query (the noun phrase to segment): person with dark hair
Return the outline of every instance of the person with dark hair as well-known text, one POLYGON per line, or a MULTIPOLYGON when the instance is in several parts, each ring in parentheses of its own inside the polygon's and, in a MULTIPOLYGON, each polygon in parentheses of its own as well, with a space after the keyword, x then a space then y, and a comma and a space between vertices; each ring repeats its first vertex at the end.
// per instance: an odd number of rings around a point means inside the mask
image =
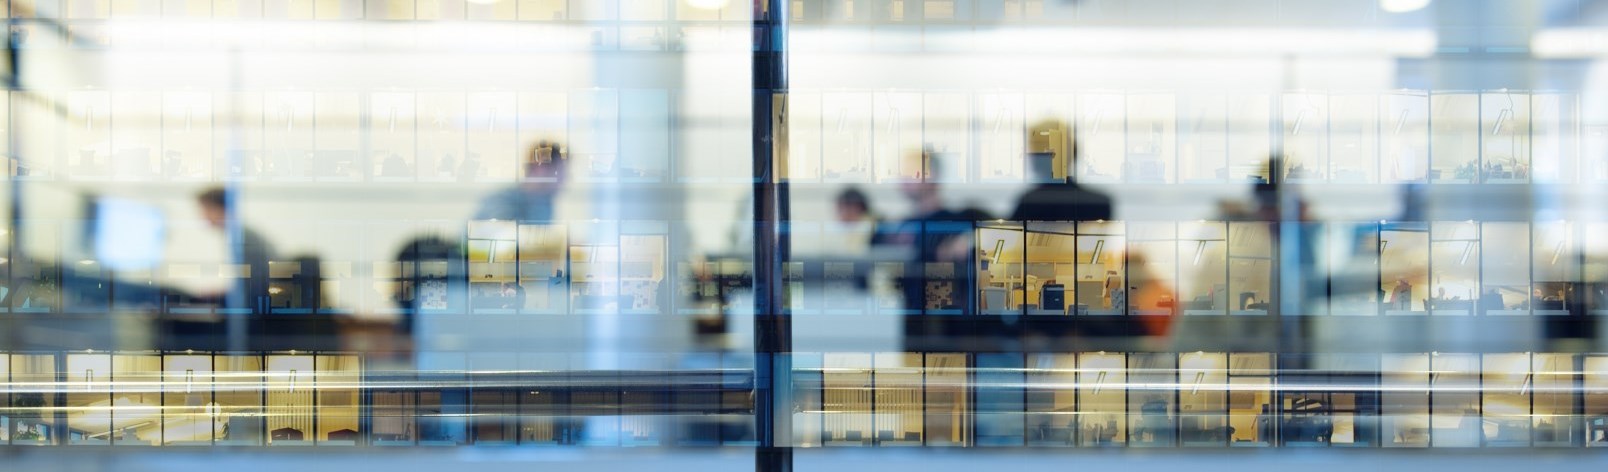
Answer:
POLYGON ((878 244, 909 247, 914 252, 913 259, 907 264, 901 280, 905 311, 933 310, 967 312, 973 311, 972 301, 976 274, 975 269, 976 254, 973 232, 975 221, 991 219, 987 213, 977 209, 953 210, 944 207, 936 177, 941 165, 930 150, 922 150, 920 156, 923 172, 916 178, 901 184, 901 190, 915 207, 915 216, 901 222, 878 244), (940 269, 949 264, 950 270, 940 269))
MULTIPOLYGON (((1038 183, 1030 190, 1021 196, 1011 216, 1011 221, 1086 221, 1112 219, 1112 202, 1109 197, 1101 193, 1088 190, 1080 186, 1069 176, 1063 179, 1054 177, 1054 158, 1041 153, 1027 154, 1030 181, 1038 183)), ((1051 121, 1035 125, 1029 132, 1031 137, 1041 131, 1058 130, 1062 127, 1059 123, 1051 121)), ((1077 147, 1074 142, 1067 157, 1069 162, 1076 162, 1077 147)), ((1065 168, 1074 168, 1070 164, 1065 168)))
POLYGON ((882 221, 873 211, 866 195, 858 187, 850 186, 841 191, 835 199, 835 207, 837 219, 852 239, 843 242, 846 250, 855 253, 862 252, 870 246, 881 243, 879 231, 882 221))
POLYGON ((269 261, 273 258, 274 251, 270 243, 256 231, 242 223, 238 223, 238 236, 229 235, 231 222, 238 222, 238 206, 234 207, 236 215, 229 214, 236 193, 221 187, 212 187, 198 194, 197 199, 203 217, 210 227, 228 236, 231 252, 231 262, 243 266, 249 274, 222 296, 221 302, 228 308, 247 309, 258 313, 265 312, 268 302, 269 261))
POLYGON ((501 287, 503 302, 501 308, 515 310, 523 309, 527 297, 524 287, 516 282, 504 282, 501 287))
POLYGON ((559 143, 540 141, 531 147, 524 164, 524 174, 517 185, 494 193, 483 200, 475 215, 475 219, 491 219, 525 221, 551 221, 554 216, 554 199, 567 180, 568 159, 559 143))

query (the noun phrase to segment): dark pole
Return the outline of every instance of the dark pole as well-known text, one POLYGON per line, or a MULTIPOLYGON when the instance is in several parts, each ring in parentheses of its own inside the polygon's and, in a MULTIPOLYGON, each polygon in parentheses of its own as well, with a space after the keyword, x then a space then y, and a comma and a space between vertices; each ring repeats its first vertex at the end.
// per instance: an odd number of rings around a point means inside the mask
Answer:
POLYGON ((753 201, 754 313, 755 385, 756 470, 763 472, 790 472, 792 467, 791 431, 791 329, 789 316, 785 311, 785 288, 783 268, 791 247, 783 229, 788 221, 787 189, 777 174, 777 151, 785 146, 781 117, 785 110, 787 86, 787 25, 789 0, 753 0, 753 112, 752 117, 753 201))

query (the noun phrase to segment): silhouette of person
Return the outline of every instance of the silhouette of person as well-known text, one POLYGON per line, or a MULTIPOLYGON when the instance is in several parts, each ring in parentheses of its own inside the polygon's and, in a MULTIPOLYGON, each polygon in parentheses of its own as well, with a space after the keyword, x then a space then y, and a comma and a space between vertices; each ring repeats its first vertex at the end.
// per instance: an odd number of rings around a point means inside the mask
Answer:
MULTIPOLYGON (((230 243, 239 245, 238 250, 231 250, 231 261, 246 267, 249 272, 248 276, 235 284, 223 298, 223 303, 230 308, 243 308, 263 313, 268 303, 269 263, 274 253, 271 244, 255 230, 241 223, 239 229, 239 239, 230 243)), ((218 231, 227 232, 230 218, 228 211, 230 200, 234 196, 221 187, 214 187, 201 192, 197 198, 203 217, 210 227, 218 231)))
POLYGON ((532 146, 524 166, 525 174, 520 182, 515 186, 498 191, 486 197, 475 215, 475 219, 492 219, 522 221, 551 221, 554 216, 554 199, 566 182, 568 160, 559 144, 546 141, 542 141, 532 146))
POLYGON ((915 215, 897 224, 892 232, 880 243, 909 247, 915 251, 914 259, 907 266, 902 280, 905 309, 914 311, 928 309, 970 311, 975 271, 969 269, 974 266, 975 251, 972 239, 973 222, 990 218, 986 213, 975 209, 951 210, 944 207, 939 185, 933 177, 939 174, 940 166, 930 150, 922 150, 920 156, 923 172, 916 178, 901 184, 900 190, 914 204, 915 215), (937 264, 952 264, 953 276, 947 281, 936 274, 927 274, 926 270, 937 264))
MULTIPOLYGON (((1080 186, 1071 178, 1062 179, 1054 177, 1054 159, 1042 153, 1034 153, 1027 156, 1030 181, 1039 183, 1020 197, 1011 217, 1011 221, 1092 221, 1112 218, 1112 203, 1110 198, 1102 193, 1091 191, 1080 186)), ((1038 124, 1029 129, 1030 138, 1041 132, 1063 127, 1058 122, 1051 121, 1038 124)), ((1068 156, 1068 161, 1075 162, 1078 147, 1074 143, 1068 156)))

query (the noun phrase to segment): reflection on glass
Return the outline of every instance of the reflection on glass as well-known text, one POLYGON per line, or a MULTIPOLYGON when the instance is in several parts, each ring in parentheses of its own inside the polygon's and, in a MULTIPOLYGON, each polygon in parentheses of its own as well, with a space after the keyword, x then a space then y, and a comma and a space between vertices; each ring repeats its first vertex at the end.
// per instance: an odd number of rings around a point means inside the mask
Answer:
POLYGON ((1533 182, 1555 183, 1573 181, 1585 167, 1582 162, 1576 129, 1579 111, 1578 96, 1567 94, 1535 94, 1531 96, 1532 117, 1528 134, 1532 148, 1531 165, 1529 176, 1533 182))
POLYGON ((1074 387, 1076 383, 1076 354, 1037 354, 1028 356, 1028 365, 1026 401, 1027 445, 1032 446, 1071 446, 1075 444, 1077 425, 1077 393, 1074 387))
POLYGON ((1466 316, 1474 313, 1475 303, 1480 292, 1480 226, 1472 222, 1433 222, 1431 226, 1431 243, 1430 274, 1432 278, 1430 297, 1427 301, 1432 315, 1466 316))
POLYGON ((1382 96, 1379 120, 1382 171, 1386 182, 1423 182, 1429 171, 1429 144, 1430 140, 1429 115, 1430 101, 1428 95, 1399 93, 1382 96))
POLYGON ((1479 356, 1467 354, 1432 353, 1430 357, 1431 417, 1431 447, 1474 447, 1480 445, 1482 427, 1479 385, 1479 356))
POLYGON ((1531 100, 1528 94, 1496 93, 1480 95, 1481 132, 1485 134, 1480 140, 1482 146, 1480 175, 1482 182, 1495 183, 1515 183, 1528 181, 1531 173, 1531 100))
POLYGON ((262 356, 251 356, 219 355, 214 360, 216 375, 214 402, 218 405, 216 411, 217 422, 222 423, 221 430, 215 433, 216 443, 220 445, 262 445, 266 435, 264 413, 264 365, 262 356))
POLYGON ((1257 315, 1267 314, 1272 298, 1273 263, 1271 225, 1257 222, 1233 222, 1228 224, 1227 259, 1227 285, 1226 302, 1231 314, 1257 315))
POLYGON ((1176 182, 1177 122, 1177 107, 1175 98, 1170 95, 1146 94, 1142 95, 1131 95, 1127 97, 1127 131, 1126 151, 1122 174, 1125 180, 1131 182, 1176 182))
POLYGON ((1077 167, 1075 177, 1080 183, 1117 182, 1124 177, 1122 173, 1126 161, 1127 147, 1127 128, 1124 124, 1127 118, 1127 103, 1122 95, 1100 94, 1081 95, 1077 100, 1078 118, 1076 125, 1079 143, 1078 155, 1075 161, 1077 167))
POLYGON ((1532 314, 1552 316, 1565 315, 1574 312, 1590 301, 1586 296, 1591 292, 1577 289, 1580 285, 1575 281, 1582 281, 1581 254, 1576 233, 1578 224, 1560 220, 1553 222, 1536 222, 1532 224, 1530 263, 1530 274, 1533 278, 1532 284, 1531 305, 1532 314), (1533 300, 1536 290, 1540 292, 1541 299, 1539 304, 1533 300))
POLYGON ((1608 447, 1608 356, 1594 355, 1585 357, 1583 367, 1584 409, 1583 414, 1586 427, 1585 442, 1590 447, 1608 447))
MULTIPOLYGON (((66 363, 68 381, 74 388, 66 396, 66 406, 72 410, 68 415, 69 444, 88 444, 103 445, 110 444, 113 438, 113 399, 110 393, 109 383, 112 378, 112 364, 110 354, 76 354, 67 356, 66 363)), ((159 410, 149 409, 137 418, 127 413, 118 416, 141 420, 117 430, 119 440, 131 444, 144 443, 148 444, 159 439, 160 423, 159 410), (140 425, 156 424, 156 428, 147 428, 145 438, 138 437, 140 425)), ((136 408, 140 406, 136 401, 143 398, 122 398, 121 406, 136 408)), ((152 395, 159 400, 161 395, 152 395)))
POLYGON ((971 443, 971 416, 967 413, 973 406, 965 386, 968 366, 966 354, 945 353, 941 354, 927 354, 925 358, 927 390, 924 400, 926 405, 923 437, 929 446, 965 446, 971 443))
POLYGON ((1024 177, 1024 132, 1027 128, 1023 106, 1023 96, 1019 94, 983 94, 978 99, 979 113, 982 121, 977 141, 981 151, 978 162, 978 182, 1022 182, 1024 177))
POLYGON ((923 360, 921 354, 898 353, 876 353, 873 360, 875 368, 873 382, 875 389, 873 401, 874 409, 873 444, 884 446, 918 446, 922 444, 923 421, 925 416, 922 395, 922 372, 923 360))
MULTIPOLYGON (((1047 279, 1041 279, 1043 274, 1034 273, 1023 262, 1028 242, 1019 226, 1001 223, 978 227, 977 233, 978 263, 979 311, 984 314, 1000 314, 1019 313, 1029 305, 1038 306, 1038 299, 1033 296, 1041 291, 1042 285, 1053 281, 1053 275, 1047 279)), ((1045 257, 1040 251, 1033 251, 1035 259, 1045 257)), ((1033 239, 1037 240, 1042 237, 1035 232, 1033 239)), ((1051 252, 1053 248, 1046 247, 1043 252, 1051 252)), ((1038 269, 1039 264, 1033 264, 1033 269, 1038 269)))
POLYGON ((1230 443, 1235 433, 1234 427, 1229 424, 1227 415, 1228 391, 1222 387, 1228 384, 1229 367, 1227 354, 1198 352, 1190 354, 1180 354, 1178 364, 1180 441, 1182 445, 1213 446, 1220 447, 1230 443))
POLYGON ((1427 388, 1430 383, 1430 363, 1428 354, 1385 354, 1381 360, 1381 403, 1380 418, 1384 447, 1427 447, 1430 442, 1430 396, 1427 388))
POLYGON ((1179 260, 1178 227, 1171 223, 1128 223, 1129 250, 1127 254, 1128 264, 1127 300, 1130 313, 1137 315, 1164 316, 1173 314, 1177 304, 1172 294, 1152 288, 1157 287, 1177 287, 1179 260))
POLYGON ((221 421, 218 404, 213 397, 213 381, 214 377, 212 357, 207 355, 162 355, 161 379, 164 384, 163 399, 163 430, 161 440, 163 444, 210 444, 227 423, 221 421))
MULTIPOLYGON (((1525 223, 1500 223, 1486 222, 1481 225, 1479 254, 1480 258, 1481 291, 1477 304, 1478 313, 1490 315, 1525 315, 1534 310, 1543 308, 1542 297, 1535 297, 1538 287, 1531 287, 1531 254, 1530 227, 1525 223)), ((1562 308, 1562 299, 1557 299, 1558 308, 1562 308)))
POLYGON ((1229 426, 1232 436, 1230 445, 1256 447, 1267 446, 1273 443, 1276 423, 1272 410, 1273 403, 1272 384, 1272 354, 1235 353, 1229 355, 1228 392, 1229 426))
POLYGON ((1480 96, 1473 94, 1432 94, 1430 98, 1431 148, 1429 181, 1439 183, 1478 183, 1479 172, 1480 112, 1480 96))
POLYGON ((288 446, 313 444, 314 406, 314 357, 309 355, 267 355, 265 373, 266 403, 265 407, 268 444, 288 446))
POLYGON ((1380 291, 1384 296, 1384 314, 1392 315, 1424 314, 1426 309, 1425 303, 1430 293, 1429 285, 1430 273, 1430 237, 1428 225, 1416 223, 1393 223, 1380 225, 1380 260, 1379 269, 1380 291))
MULTIPOLYGON (((1573 402, 1578 398, 1574 388, 1576 384, 1572 373, 1579 370, 1574 356, 1565 354, 1546 354, 1538 353, 1532 355, 1530 385, 1528 391, 1532 397, 1532 444, 1539 446, 1559 446, 1578 445, 1581 421, 1572 414, 1574 410, 1573 402)), ((1519 393, 1524 393, 1525 386, 1521 384, 1519 393)))
POLYGON ((1080 403, 1077 438, 1079 446, 1119 446, 1128 442, 1127 399, 1127 391, 1122 386, 1128 383, 1125 356, 1119 353, 1080 353, 1077 378, 1078 396, 1080 403))
POLYGON ((868 354, 852 353, 826 353, 823 359, 823 427, 825 436, 822 442, 827 446, 868 446, 872 438, 871 432, 873 428, 872 397, 874 391, 872 387, 872 356, 868 354))
POLYGON ((1178 307, 1176 313, 1187 315, 1223 314, 1233 311, 1243 310, 1232 293, 1229 261, 1235 256, 1230 254, 1228 225, 1219 222, 1180 223, 1176 253, 1178 258, 1179 272, 1177 276, 1178 307))
POLYGON ((1332 162, 1330 180, 1334 182, 1357 183, 1377 182, 1379 173, 1380 100, 1374 95, 1347 94, 1330 96, 1330 157, 1332 162))
POLYGON ((1078 226, 1077 249, 1077 286, 1075 291, 1079 313, 1094 315, 1120 315, 1127 314, 1128 285, 1126 281, 1124 224, 1115 222, 1079 222, 1078 226))
POLYGON ((1482 386, 1485 391, 1481 398, 1481 408, 1482 414, 1481 431, 1484 444, 1488 446, 1529 446, 1531 438, 1531 399, 1536 374, 1532 371, 1532 356, 1527 353, 1507 354, 1486 354, 1482 356, 1482 386))
POLYGON ((1193 183, 1221 182, 1230 180, 1229 155, 1238 153, 1238 149, 1231 151, 1231 138, 1228 128, 1232 125, 1228 110, 1228 97, 1221 95, 1196 94, 1178 97, 1178 173, 1180 182, 1193 183))
POLYGON ((1329 128, 1330 117, 1329 97, 1319 94, 1305 93, 1301 94, 1286 94, 1283 99, 1284 169, 1280 170, 1283 178, 1292 182, 1327 180, 1333 170, 1330 165, 1329 128))

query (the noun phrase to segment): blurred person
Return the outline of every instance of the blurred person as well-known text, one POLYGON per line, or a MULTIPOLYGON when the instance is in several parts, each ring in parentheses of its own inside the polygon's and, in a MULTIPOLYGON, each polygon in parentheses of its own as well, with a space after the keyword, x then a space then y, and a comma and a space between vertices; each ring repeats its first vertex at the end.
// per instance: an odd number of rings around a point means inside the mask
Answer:
POLYGON ((1391 290, 1391 305, 1398 310, 1407 311, 1411 310, 1411 306, 1412 286, 1403 278, 1398 278, 1396 286, 1391 290))
POLYGON ((563 188, 567 179, 568 159, 559 143, 540 141, 531 147, 524 164, 524 175, 517 185, 495 192, 483 199, 480 207, 475 214, 475 219, 491 219, 521 221, 551 221, 554 217, 554 203, 557 195, 563 188))
POLYGON ((525 305, 526 297, 525 288, 516 282, 504 282, 502 286, 502 295, 504 299, 501 308, 516 310, 522 309, 525 305))
POLYGON ((837 249, 853 253, 863 253, 868 248, 881 242, 880 228, 883 223, 878 215, 873 211, 868 198, 858 187, 850 186, 839 192, 835 200, 836 221, 844 228, 847 237, 837 249))
MULTIPOLYGON (((1020 197, 1010 219, 1014 221, 1088 221, 1112 219, 1112 200, 1105 194, 1088 190, 1078 185, 1073 178, 1059 179, 1054 177, 1054 159, 1036 158, 1032 153, 1027 156, 1030 181, 1038 184, 1020 197)), ((1037 125, 1029 129, 1029 139, 1040 130, 1063 128, 1058 122, 1048 121, 1037 125)), ((1074 165, 1077 157, 1078 146, 1073 142, 1068 158, 1074 165)))
POLYGON ((459 313, 467 312, 464 306, 465 286, 467 278, 464 251, 460 245, 437 236, 423 236, 408 240, 393 259, 403 268, 402 274, 411 274, 397 285, 398 294, 395 298, 402 317, 398 321, 399 334, 410 335, 418 332, 417 314, 424 311, 443 312, 456 309, 459 313))
POLYGON ((971 311, 975 276, 973 229, 975 221, 990 218, 984 211, 973 209, 957 210, 945 209, 936 176, 940 174, 941 164, 930 149, 919 150, 921 174, 900 184, 900 192, 911 201, 915 210, 913 215, 897 224, 887 237, 879 240, 879 246, 898 246, 911 249, 914 254, 901 280, 905 310, 917 311, 931 309, 971 311), (927 276, 926 269, 942 263, 951 264, 954 269, 947 288, 941 279, 927 276))
MULTIPOLYGON (((269 302, 269 262, 274 258, 274 251, 270 243, 255 230, 241 222, 237 225, 239 232, 238 240, 231 240, 231 263, 245 266, 250 273, 234 285, 228 293, 217 295, 222 303, 229 308, 243 308, 258 312, 266 312, 266 307, 269 302)), ((229 236, 231 217, 228 210, 234 194, 221 187, 212 187, 199 194, 197 200, 204 219, 210 227, 229 236)), ((238 214, 232 216, 235 222, 239 221, 238 214)))
POLYGON ((1106 278, 1102 286, 1102 298, 1105 303, 1107 308, 1121 310, 1125 308, 1127 304, 1126 299, 1126 288, 1121 275, 1116 270, 1107 270, 1106 278))

